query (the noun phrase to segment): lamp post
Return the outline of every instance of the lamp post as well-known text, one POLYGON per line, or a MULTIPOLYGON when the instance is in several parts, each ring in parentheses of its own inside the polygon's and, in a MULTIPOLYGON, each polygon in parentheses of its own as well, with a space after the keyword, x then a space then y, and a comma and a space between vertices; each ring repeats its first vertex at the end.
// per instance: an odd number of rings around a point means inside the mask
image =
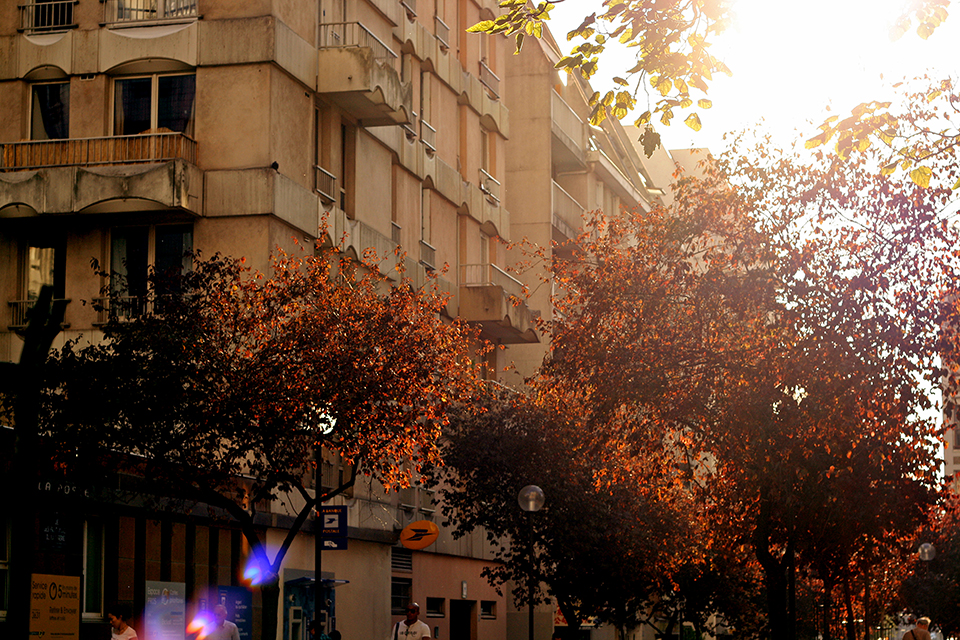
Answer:
POLYGON ((544 506, 545 498, 544 493, 541 488, 535 485, 527 485, 519 492, 518 501, 522 510, 530 514, 529 521, 529 538, 531 565, 529 585, 528 640, 533 640, 534 634, 534 598, 535 590, 533 562, 535 558, 534 547, 534 534, 532 514, 540 510, 544 506))
MULTIPOLYGON (((936 557, 937 553, 935 546, 930 543, 922 543, 918 549, 918 555, 920 560, 924 562, 925 568, 924 575, 926 584, 923 585, 923 589, 930 589, 930 562, 936 557)), ((925 597, 928 601, 924 604, 928 607, 924 615, 931 616, 929 596, 925 597)))

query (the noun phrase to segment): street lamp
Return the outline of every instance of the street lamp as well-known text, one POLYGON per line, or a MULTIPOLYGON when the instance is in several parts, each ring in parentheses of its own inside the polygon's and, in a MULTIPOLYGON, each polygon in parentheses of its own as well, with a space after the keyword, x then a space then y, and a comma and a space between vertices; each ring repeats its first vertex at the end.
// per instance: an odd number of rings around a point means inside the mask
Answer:
MULTIPOLYGON (((919 559, 925 564, 925 579, 926 583, 921 589, 921 593, 926 590, 930 589, 930 572, 929 563, 935 558, 937 554, 935 546, 930 543, 922 543, 918 549, 918 553, 919 559)), ((927 609, 926 615, 931 616, 929 596, 926 603, 927 609)))
POLYGON ((543 507, 545 500, 544 493, 541 488, 535 485, 527 485, 520 490, 518 497, 518 501, 522 510, 530 514, 529 523, 529 536, 531 567, 529 585, 529 597, 528 640, 533 640, 534 630, 534 595, 535 591, 533 562, 535 557, 534 550, 534 534, 532 514, 538 511, 543 507))

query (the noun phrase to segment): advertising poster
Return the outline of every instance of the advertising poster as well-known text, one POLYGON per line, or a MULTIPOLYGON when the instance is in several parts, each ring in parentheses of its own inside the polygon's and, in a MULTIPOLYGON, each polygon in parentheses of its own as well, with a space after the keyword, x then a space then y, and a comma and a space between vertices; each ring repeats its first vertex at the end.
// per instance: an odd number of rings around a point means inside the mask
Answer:
POLYGON ((39 574, 31 574, 31 595, 30 634, 31 638, 39 638, 61 640, 74 640, 79 638, 80 608, 80 577, 39 574))
POLYGON ((234 622, 237 626, 241 640, 252 640, 252 593, 244 587, 218 586, 219 602, 225 606, 227 611, 227 620, 234 622))
POLYGON ((177 582, 146 581, 146 595, 144 616, 146 635, 150 640, 184 640, 186 633, 185 598, 185 584, 177 582))

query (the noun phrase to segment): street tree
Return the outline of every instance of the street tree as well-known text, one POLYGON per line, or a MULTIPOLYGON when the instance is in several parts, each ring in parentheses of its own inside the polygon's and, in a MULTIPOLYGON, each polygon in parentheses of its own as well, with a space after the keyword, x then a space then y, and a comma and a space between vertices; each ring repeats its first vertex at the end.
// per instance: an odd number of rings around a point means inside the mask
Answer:
POLYGON ((354 265, 331 250, 315 255, 277 255, 271 274, 254 273, 239 260, 216 256, 195 260, 191 271, 175 275, 152 272, 148 299, 131 306, 114 274, 104 313, 110 314, 102 342, 90 345, 74 340, 56 353, 46 366, 38 432, 52 445, 55 461, 69 474, 93 473, 108 461, 147 481, 151 492, 161 498, 205 503, 224 512, 236 522, 250 546, 252 566, 264 595, 262 637, 275 636, 279 569, 291 542, 318 505, 349 487, 359 473, 390 488, 408 483, 407 470, 439 462, 438 437, 447 421, 446 408, 475 394, 475 333, 463 323, 445 321, 440 313, 445 300, 435 289, 416 289, 405 278, 393 283, 375 269, 354 265), (271 558, 255 516, 265 505, 281 503, 296 517, 279 549, 271 558), (328 492, 308 486, 320 454, 339 459, 353 471, 343 484, 328 492))
POLYGON ((818 566, 828 580, 848 580, 850 568, 920 524, 935 498, 939 417, 931 412, 930 388, 939 383, 949 296, 959 274, 956 231, 949 225, 950 189, 894 186, 863 154, 853 161, 822 155, 812 164, 762 144, 703 166, 703 179, 686 178, 677 185, 675 207, 596 216, 580 239, 576 260, 554 263, 551 276, 566 289, 549 330, 554 352, 532 384, 543 393, 572 399, 594 440, 585 453, 616 467, 616 459, 634 458, 646 465, 687 463, 704 483, 711 524, 704 527, 734 545, 748 545, 763 571, 770 638, 795 638, 797 574, 818 566))

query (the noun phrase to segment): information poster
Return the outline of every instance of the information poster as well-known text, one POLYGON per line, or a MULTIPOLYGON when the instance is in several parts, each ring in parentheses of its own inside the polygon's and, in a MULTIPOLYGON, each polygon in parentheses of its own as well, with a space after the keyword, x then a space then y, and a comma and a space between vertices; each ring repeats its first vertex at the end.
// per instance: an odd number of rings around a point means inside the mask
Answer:
POLYGON ((227 620, 234 622, 237 626, 241 640, 252 640, 252 593, 244 587, 218 586, 219 602, 225 606, 227 611, 227 620))
POLYGON ((29 629, 31 637, 38 638, 63 640, 79 639, 80 608, 80 577, 39 574, 31 574, 31 612, 29 629))
POLYGON ((147 632, 146 637, 150 640, 184 640, 186 633, 185 598, 185 584, 177 582, 146 581, 146 596, 144 618, 147 632))

